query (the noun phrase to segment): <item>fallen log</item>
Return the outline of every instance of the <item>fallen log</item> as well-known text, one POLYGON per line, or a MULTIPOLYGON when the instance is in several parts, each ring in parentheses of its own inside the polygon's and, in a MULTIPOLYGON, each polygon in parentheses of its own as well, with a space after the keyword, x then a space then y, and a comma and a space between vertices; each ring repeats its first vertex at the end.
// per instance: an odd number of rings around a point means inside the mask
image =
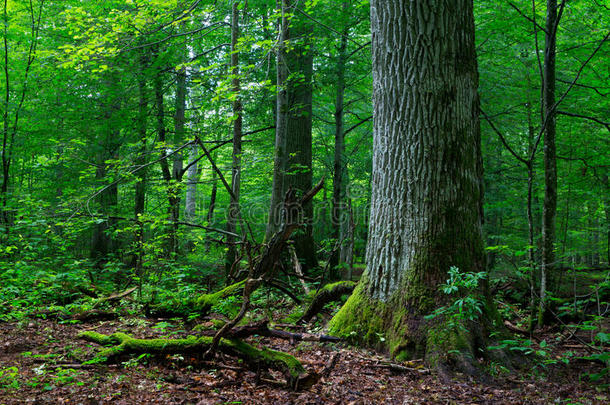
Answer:
POLYGON ((93 305, 93 309, 104 303, 110 302, 117 301, 131 294, 136 291, 137 287, 132 287, 122 292, 113 294, 109 296, 100 298, 95 301, 93 305))
MULTIPOLYGON (((319 335, 308 333, 296 333, 277 329, 269 328, 268 321, 261 321, 256 323, 242 326, 236 327, 228 331, 225 337, 232 339, 241 339, 255 335, 269 337, 274 337, 292 341, 290 342, 301 341, 330 342, 339 342, 343 339, 334 336, 326 335, 319 335)), ((212 333, 209 330, 207 334, 212 333)))
POLYGON ((339 282, 328 284, 315 293, 308 307, 297 323, 300 322, 308 322, 324 308, 324 306, 330 302, 339 300, 344 295, 352 293, 357 283, 352 281, 339 281, 339 282))
POLYGON ((148 317, 166 317, 166 318, 187 316, 193 313, 203 316, 207 315, 214 305, 231 296, 236 296, 242 293, 246 280, 242 280, 213 293, 204 294, 192 299, 184 301, 177 301, 173 300, 158 304, 152 305, 149 304, 145 306, 145 315, 148 317))
MULTIPOLYGON (((117 332, 111 335, 106 335, 92 331, 80 332, 79 337, 85 340, 109 347, 101 350, 94 359, 84 364, 109 363, 114 361, 122 355, 144 353, 158 354, 200 352, 207 350, 212 343, 212 337, 206 336, 197 337, 193 336, 180 339, 138 339, 121 332, 117 332)), ((286 385, 294 389, 304 388, 317 379, 316 373, 310 373, 305 370, 299 360, 289 354, 264 348, 259 349, 238 339, 222 339, 218 342, 218 349, 225 353, 243 359, 254 371, 263 367, 280 371, 286 379, 286 385)))

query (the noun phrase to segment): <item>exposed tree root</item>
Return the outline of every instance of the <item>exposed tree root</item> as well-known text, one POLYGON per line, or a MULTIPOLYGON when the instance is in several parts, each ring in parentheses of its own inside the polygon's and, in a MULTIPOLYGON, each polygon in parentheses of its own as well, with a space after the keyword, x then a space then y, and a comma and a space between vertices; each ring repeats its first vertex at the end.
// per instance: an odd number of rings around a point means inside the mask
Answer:
MULTIPOLYGON (((135 353, 149 353, 153 354, 168 353, 202 352, 208 349, 212 342, 212 337, 206 336, 197 337, 191 336, 181 339, 136 339, 124 333, 118 332, 111 335, 106 335, 91 331, 83 331, 78 336, 86 340, 110 347, 101 350, 91 362, 111 362, 123 355, 135 353)), ((225 353, 241 358, 253 369, 257 370, 262 367, 274 369, 282 372, 286 380, 286 384, 293 389, 303 388, 315 382, 317 376, 313 373, 308 373, 303 367, 299 360, 289 354, 264 348, 259 349, 242 341, 234 339, 221 339, 218 344, 218 349, 225 353)))

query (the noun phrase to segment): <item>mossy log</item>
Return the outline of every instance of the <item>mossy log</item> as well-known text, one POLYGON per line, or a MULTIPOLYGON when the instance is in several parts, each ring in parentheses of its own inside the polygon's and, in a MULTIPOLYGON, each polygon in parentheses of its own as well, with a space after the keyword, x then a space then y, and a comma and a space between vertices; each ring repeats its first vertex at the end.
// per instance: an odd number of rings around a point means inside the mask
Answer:
MULTIPOLYGON (((138 339, 121 332, 117 332, 111 335, 106 335, 92 331, 84 331, 79 334, 80 338, 109 347, 101 350, 91 362, 106 363, 111 362, 123 355, 141 353, 149 353, 153 354, 170 353, 202 352, 208 349, 212 342, 213 337, 205 336, 191 336, 179 339, 138 339)), ((281 371, 286 379, 286 384, 294 389, 302 388, 312 383, 317 376, 313 373, 308 373, 301 364, 299 360, 289 354, 264 348, 260 349, 238 339, 220 339, 218 347, 222 352, 241 358, 252 368, 257 370, 261 367, 269 368, 281 371)))
POLYGON ((223 300, 231 296, 236 296, 242 293, 246 280, 242 280, 213 293, 203 294, 195 298, 183 301, 176 301, 174 300, 154 305, 148 305, 145 309, 146 316, 151 317, 176 317, 185 316, 194 313, 203 316, 207 315, 213 306, 219 303, 223 300))
POLYGON ((333 301, 337 301, 344 295, 352 293, 357 283, 352 281, 339 281, 331 284, 327 284, 318 291, 310 294, 311 296, 309 305, 299 320, 299 322, 308 322, 323 309, 325 305, 333 301))

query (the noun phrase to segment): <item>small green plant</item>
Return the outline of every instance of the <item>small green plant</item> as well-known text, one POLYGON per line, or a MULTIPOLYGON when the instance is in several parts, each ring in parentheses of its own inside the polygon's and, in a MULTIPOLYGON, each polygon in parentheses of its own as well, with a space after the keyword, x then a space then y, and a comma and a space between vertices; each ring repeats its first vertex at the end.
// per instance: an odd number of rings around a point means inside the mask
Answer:
MULTIPOLYGON (((61 386, 62 385, 72 385, 75 381, 76 377, 82 373, 70 368, 63 369, 58 367, 54 375, 50 376, 51 380, 57 385, 61 386)), ((85 383, 80 382, 76 382, 77 385, 82 385, 85 383)))
POLYGON ((11 366, 13 367, 0 368, 0 388, 15 390, 19 389, 19 372, 17 367, 11 366))
POLYGON ((147 364, 147 359, 151 357, 152 357, 152 355, 148 353, 144 353, 134 358, 132 358, 124 362, 122 362, 122 365, 126 368, 132 368, 137 366, 140 364, 147 364))
POLYGON ((230 296, 221 300, 211 308, 211 312, 219 313, 229 318, 233 318, 238 314, 239 310, 239 304, 240 298, 234 296, 230 296))
POLYGON ((486 277, 486 273, 482 272, 476 273, 462 273, 457 267, 452 266, 449 271, 449 278, 446 283, 440 286, 440 290, 446 295, 456 297, 450 305, 440 307, 430 314, 424 317, 429 320, 439 317, 444 317, 449 328, 456 329, 465 330, 465 322, 477 320, 482 313, 483 302, 478 297, 477 289, 480 281, 486 277))

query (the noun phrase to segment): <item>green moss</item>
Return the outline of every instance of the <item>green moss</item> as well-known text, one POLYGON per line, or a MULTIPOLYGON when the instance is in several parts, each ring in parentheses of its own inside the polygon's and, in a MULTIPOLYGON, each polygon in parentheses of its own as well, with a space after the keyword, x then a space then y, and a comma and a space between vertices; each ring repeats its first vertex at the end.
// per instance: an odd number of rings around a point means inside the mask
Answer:
MULTIPOLYGON (((194 351, 202 351, 211 345, 213 338, 205 336, 198 337, 192 336, 181 339, 137 339, 119 331, 109 336, 94 332, 87 331, 78 335, 83 339, 105 345, 110 344, 114 345, 100 351, 96 357, 90 363, 107 362, 123 354, 136 353, 172 353, 194 351)), ((260 349, 239 340, 220 339, 219 349, 238 355, 251 364, 260 365, 279 370, 285 375, 290 385, 294 386, 307 373, 298 359, 288 354, 264 348, 260 349)))
POLYGON ((334 289, 344 287, 353 289, 357 283, 353 281, 344 280, 333 283, 330 283, 325 285, 317 291, 313 290, 309 292, 302 303, 294 308, 289 315, 281 320, 282 323, 295 323, 302 319, 308 310, 315 298, 324 294, 330 294, 334 289))
POLYGON ((360 283, 337 314, 331 319, 328 325, 329 331, 332 335, 369 344, 375 344, 379 342, 384 332, 384 327, 383 315, 386 311, 383 304, 378 302, 374 302, 366 296, 363 290, 364 283, 360 283))
POLYGON ((334 290, 335 288, 343 286, 348 287, 354 287, 357 283, 353 281, 343 280, 344 281, 340 281, 324 285, 319 291, 310 291, 307 299, 311 302, 316 295, 326 292, 330 292, 334 290))
POLYGON ((295 381, 307 373, 298 359, 286 353, 272 350, 267 348, 259 349, 240 340, 226 340, 222 343, 231 347, 240 353, 246 355, 248 361, 256 363, 260 363, 272 368, 278 369, 286 374, 291 380, 295 381))
POLYGON ((195 300, 194 305, 195 309, 200 312, 207 312, 215 305, 219 304, 221 300, 222 300, 230 296, 238 294, 240 290, 244 287, 246 280, 242 280, 241 282, 235 283, 224 288, 216 292, 209 294, 205 294, 200 296, 195 300))
POLYGON ((430 367, 437 367, 443 364, 447 364, 450 359, 462 356, 466 353, 472 353, 472 348, 471 343, 472 339, 469 333, 466 329, 456 328, 447 328, 441 323, 437 323, 428 329, 426 344, 426 352, 425 356, 426 362, 430 367))
POLYGON ((88 341, 100 344, 101 345, 108 345, 117 343, 117 341, 110 336, 105 335, 94 331, 85 331, 80 333, 79 333, 78 337, 82 338, 88 341))

